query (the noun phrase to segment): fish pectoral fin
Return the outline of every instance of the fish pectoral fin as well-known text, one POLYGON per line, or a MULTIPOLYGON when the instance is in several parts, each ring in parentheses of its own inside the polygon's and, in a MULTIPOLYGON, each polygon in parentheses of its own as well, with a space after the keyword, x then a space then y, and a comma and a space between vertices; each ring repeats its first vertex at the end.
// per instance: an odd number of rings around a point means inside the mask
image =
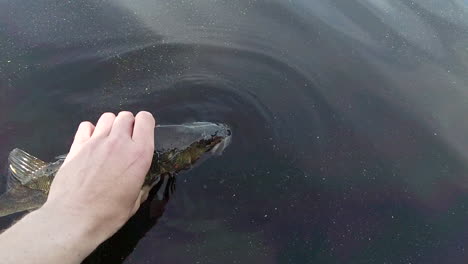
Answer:
POLYGON ((161 174, 161 179, 160 184, 156 185, 157 190, 156 197, 158 200, 163 200, 168 199, 172 196, 175 191, 175 187, 176 179, 173 174, 167 173, 162 175, 161 174))
POLYGON ((35 157, 20 149, 16 148, 10 152, 8 159, 10 175, 9 177, 9 181, 13 178, 23 184, 27 183, 31 178, 33 173, 47 165, 47 163, 35 157))

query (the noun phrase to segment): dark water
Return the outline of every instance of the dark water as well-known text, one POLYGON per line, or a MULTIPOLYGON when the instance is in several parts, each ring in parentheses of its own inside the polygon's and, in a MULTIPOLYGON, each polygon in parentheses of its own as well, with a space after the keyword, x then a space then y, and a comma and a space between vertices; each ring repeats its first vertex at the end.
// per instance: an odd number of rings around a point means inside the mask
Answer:
MULTIPOLYGON (((92 263, 467 263, 468 256, 468 121, 468 2, 464 0, 271 0, 217 0, 59 1, 1 0, 0 5, 0 160, 5 174, 8 151, 18 146, 46 160, 66 151, 78 122, 85 119, 93 121, 104 111, 148 109, 157 116, 159 123, 194 121, 220 121, 232 125, 234 133, 232 144, 222 157, 209 160, 196 169, 177 178, 177 190, 170 200, 148 202, 126 228, 87 260, 92 263)), ((0 219, 1 229, 20 216, 0 219)))

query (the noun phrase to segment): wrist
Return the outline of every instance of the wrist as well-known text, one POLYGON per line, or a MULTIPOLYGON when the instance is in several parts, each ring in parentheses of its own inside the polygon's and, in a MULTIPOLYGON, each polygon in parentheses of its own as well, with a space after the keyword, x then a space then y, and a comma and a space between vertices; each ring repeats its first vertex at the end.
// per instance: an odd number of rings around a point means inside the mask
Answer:
POLYGON ((72 214, 60 211, 46 205, 41 208, 27 215, 11 227, 2 233, 0 237, 0 254, 2 258, 2 262, 9 263, 80 263, 106 238, 99 235, 95 225, 89 220, 77 218, 72 214))
POLYGON ((62 211, 55 208, 45 205, 27 216, 29 222, 33 222, 35 227, 39 228, 40 235, 48 237, 52 247, 57 247, 63 252, 70 252, 66 255, 71 255, 82 260, 92 252, 104 239, 100 233, 96 224, 92 219, 84 219, 81 217, 70 212, 62 211))

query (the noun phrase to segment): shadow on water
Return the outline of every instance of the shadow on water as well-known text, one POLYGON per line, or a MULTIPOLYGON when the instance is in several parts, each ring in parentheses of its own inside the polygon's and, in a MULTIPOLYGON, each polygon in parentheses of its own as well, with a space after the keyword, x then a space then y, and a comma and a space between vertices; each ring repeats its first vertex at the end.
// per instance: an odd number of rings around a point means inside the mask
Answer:
POLYGON ((158 221, 163 215, 166 205, 175 191, 176 178, 165 174, 160 181, 151 191, 146 202, 144 202, 136 213, 120 230, 109 239, 102 244, 89 256, 83 261, 84 264, 105 263, 123 263, 130 253, 131 254, 141 238, 152 228, 156 225, 158 221))

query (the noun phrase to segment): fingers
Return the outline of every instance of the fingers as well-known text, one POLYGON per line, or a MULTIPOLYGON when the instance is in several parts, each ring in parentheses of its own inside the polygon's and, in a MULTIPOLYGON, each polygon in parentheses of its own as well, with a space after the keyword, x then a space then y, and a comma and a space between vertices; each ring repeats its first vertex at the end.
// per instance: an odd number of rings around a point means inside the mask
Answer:
POLYGON ((79 144, 84 142, 88 140, 91 136, 92 135, 95 128, 93 124, 87 121, 80 123, 74 138, 73 144, 79 144))
POLYGON ((131 138, 132 136, 135 119, 132 113, 127 111, 124 111, 119 113, 117 117, 115 118, 110 135, 114 135, 114 136, 131 138))
POLYGON ((134 125, 132 139, 137 143, 146 145, 154 147, 154 136, 155 120, 152 114, 146 111, 142 111, 137 114, 135 118, 135 123, 134 125))
POLYGON ((81 123, 80 124, 75 135, 74 140, 70 148, 70 153, 73 153, 75 149, 83 143, 90 139, 92 135, 95 128, 95 126, 91 123, 86 121, 81 123))
POLYGON ((113 113, 104 113, 100 118, 97 123, 91 138, 105 137, 108 136, 112 128, 114 121, 116 117, 113 113))

